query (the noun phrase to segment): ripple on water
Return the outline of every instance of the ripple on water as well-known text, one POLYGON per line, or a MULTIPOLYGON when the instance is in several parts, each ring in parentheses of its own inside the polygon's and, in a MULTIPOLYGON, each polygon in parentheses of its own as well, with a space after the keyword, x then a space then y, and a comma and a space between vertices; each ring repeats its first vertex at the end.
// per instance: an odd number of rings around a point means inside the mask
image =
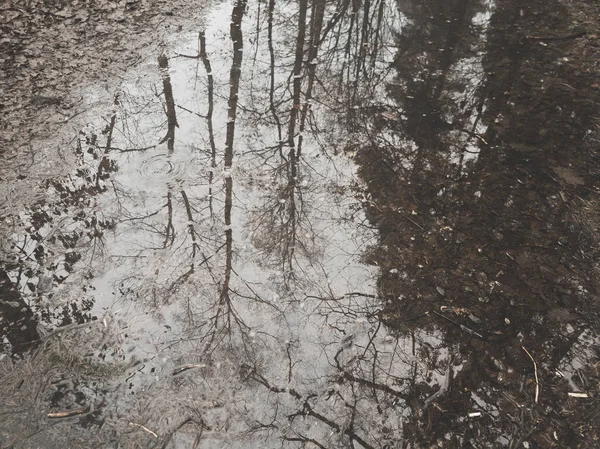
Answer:
POLYGON ((189 151, 181 151, 170 154, 164 152, 149 154, 128 155, 118 162, 119 169, 117 175, 121 184, 135 190, 154 190, 162 188, 168 184, 183 182, 188 185, 195 185, 202 182, 203 175, 208 169, 210 162, 196 153, 189 151))
POLYGON ((156 154, 158 155, 151 156, 143 160, 138 167, 138 175, 144 180, 154 183, 163 183, 182 179, 186 174, 191 165, 185 160, 179 160, 171 155, 161 154, 156 154))

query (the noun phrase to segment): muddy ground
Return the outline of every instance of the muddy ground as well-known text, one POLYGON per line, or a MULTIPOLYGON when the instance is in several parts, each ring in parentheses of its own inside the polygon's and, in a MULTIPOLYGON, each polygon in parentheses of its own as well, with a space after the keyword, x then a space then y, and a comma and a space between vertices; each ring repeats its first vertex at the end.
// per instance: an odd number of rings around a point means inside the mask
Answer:
POLYGON ((182 29, 184 25, 193 26, 194 18, 200 21, 204 4, 189 5, 185 2, 169 2, 157 0, 109 1, 96 2, 45 0, 28 0, 23 2, 5 1, 0 7, 0 28, 2 36, 0 40, 0 110, 2 114, 0 140, 3 157, 2 179, 11 184, 3 193, 1 207, 5 215, 10 214, 10 208, 31 201, 32 195, 43 195, 26 178, 40 178, 67 173, 73 162, 69 155, 57 148, 61 143, 73 141, 73 130, 79 129, 89 121, 90 104, 112 103, 113 88, 129 67, 135 66, 153 49, 164 44, 171 31, 182 29), (49 171, 35 172, 35 159, 47 156, 63 159, 62 164, 49 171))
POLYGON ((1 229, 0 306, 0 448, 62 447, 527 448, 600 448, 600 5, 593 0, 519 2, 511 0, 280 2, 185 3, 141 0, 99 3, 35 1, 2 5, 1 229))
MULTIPOLYGON (((478 159, 467 173, 439 161, 435 152, 450 145, 447 123, 439 119, 439 111, 448 106, 439 94, 450 61, 442 56, 430 70, 442 72, 439 77, 407 91, 389 93, 414 102, 405 131, 434 155, 424 155, 419 169, 398 178, 384 156, 377 165, 371 162, 373 148, 364 148, 362 175, 372 181, 370 190, 375 202, 386 206, 371 209, 370 216, 378 225, 387 248, 406 248, 391 255, 378 248, 372 258, 385 267, 401 265, 407 276, 402 280, 391 274, 380 277, 379 286, 392 299, 384 314, 387 324, 407 329, 430 324, 443 325, 458 344, 462 370, 451 379, 447 393, 409 428, 424 442, 450 436, 452 447, 466 447, 458 444, 456 433, 470 437, 473 447, 498 435, 498 428, 513 430, 504 436, 513 448, 527 441, 536 447, 596 447, 598 422, 598 382, 597 346, 590 348, 594 353, 589 363, 579 367, 573 381, 591 397, 582 401, 568 397, 569 384, 559 369, 582 334, 597 328, 598 318, 598 197, 598 42, 577 40, 585 30, 597 30, 598 5, 535 2, 501 2, 491 21, 487 52, 482 65, 488 76, 473 107, 487 132, 473 137, 483 144, 478 159), (474 391, 486 396, 498 411, 478 427, 461 420, 461 412, 467 408, 474 391), (536 369, 526 350, 535 355, 536 369), (397 210, 400 214, 386 213, 385 209, 397 210), (449 309, 449 316, 438 312, 449 309)), ((439 40, 432 46, 458 49, 468 37, 462 30, 468 4, 452 5, 438 18, 439 40)), ((404 46, 409 57, 414 50, 414 40, 404 46)), ((405 60, 397 61, 404 68, 405 60)))

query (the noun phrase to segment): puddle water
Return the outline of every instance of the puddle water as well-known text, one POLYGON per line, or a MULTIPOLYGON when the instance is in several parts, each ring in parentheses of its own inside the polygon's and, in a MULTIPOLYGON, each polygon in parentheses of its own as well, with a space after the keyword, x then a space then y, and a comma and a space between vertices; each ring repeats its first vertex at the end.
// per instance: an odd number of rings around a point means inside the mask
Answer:
MULTIPOLYGON (((48 196, 34 207, 14 214, 13 257, 0 272, 2 327, 6 354, 4 373, 10 386, 29 369, 25 388, 38 388, 38 407, 25 417, 36 422, 36 434, 16 437, 21 448, 51 434, 58 445, 78 437, 91 442, 93 431, 110 447, 432 447, 551 447, 558 442, 584 441, 594 432, 580 424, 591 420, 598 384, 596 328, 592 324, 596 286, 591 255, 583 250, 584 215, 567 211, 567 198, 592 204, 584 156, 561 160, 563 149, 549 148, 552 129, 527 139, 513 133, 528 102, 514 79, 528 77, 535 57, 498 44, 503 17, 493 1, 417 2, 290 2, 240 1, 213 4, 197 34, 178 36, 124 77, 110 110, 98 111, 98 120, 79 131, 72 149, 78 165, 69 176, 44 180, 48 196), (586 393, 579 413, 568 392, 586 393), (558 179, 570 163, 568 180, 558 179)), ((6 422, 6 434, 20 434, 25 418, 18 414, 6 422)), ((565 125, 575 141, 585 127, 575 120, 565 125)), ((580 115, 579 105, 566 102, 563 107, 580 115)), ((32 397, 10 390, 25 404, 32 397)))

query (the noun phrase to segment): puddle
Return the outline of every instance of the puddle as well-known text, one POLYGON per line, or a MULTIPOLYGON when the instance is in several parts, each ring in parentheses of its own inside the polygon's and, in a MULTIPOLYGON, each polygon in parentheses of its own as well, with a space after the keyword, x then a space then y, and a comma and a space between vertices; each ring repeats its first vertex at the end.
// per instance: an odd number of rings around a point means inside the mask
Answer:
MULTIPOLYGON (((199 33, 182 33, 124 76, 110 108, 98 109, 97 119, 78 132, 72 146, 74 170, 68 175, 43 179, 48 194, 32 208, 14 212, 11 259, 1 270, 4 395, 25 411, 14 412, 0 436, 23 448, 50 436, 57 446, 98 438, 111 447, 551 447, 579 443, 595 433, 581 425, 594 419, 598 383, 593 179, 586 167, 590 152, 565 159, 553 143, 588 137, 589 123, 578 118, 586 109, 565 96, 562 106, 571 119, 563 126, 573 138, 540 132, 536 137, 516 135, 525 120, 517 108, 536 110, 516 79, 530 79, 529 66, 545 67, 548 57, 498 44, 507 12, 493 1, 295 3, 240 1, 213 4, 199 33), (586 392, 581 411, 567 392, 586 392), (23 433, 25 423, 35 422, 34 430, 23 433)), ((543 95, 540 110, 550 118, 567 120, 543 95)), ((530 113, 527 126, 537 126, 537 115, 530 113)), ((530 17, 511 5, 515 17, 530 17)))

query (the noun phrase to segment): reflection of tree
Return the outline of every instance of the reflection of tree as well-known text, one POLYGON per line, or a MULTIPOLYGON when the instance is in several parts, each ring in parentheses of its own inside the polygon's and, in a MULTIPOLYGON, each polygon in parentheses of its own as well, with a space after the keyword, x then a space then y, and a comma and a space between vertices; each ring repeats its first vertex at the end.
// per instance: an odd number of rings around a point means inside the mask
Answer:
MULTIPOLYGON (((564 202, 555 200, 560 185, 547 176, 552 170, 548 157, 556 148, 556 135, 550 140, 529 131, 543 126, 538 118, 552 109, 551 97, 534 98, 529 85, 546 64, 536 60, 537 70, 528 71, 522 64, 526 54, 518 34, 501 30, 501 25, 520 15, 518 5, 495 12, 485 39, 475 39, 482 26, 476 22, 477 12, 485 9, 480 2, 415 2, 399 2, 400 8, 410 20, 397 38, 396 80, 386 88, 402 109, 382 117, 363 115, 369 124, 359 129, 368 144, 356 146, 362 175, 369 187, 364 195, 371 221, 379 227, 382 246, 371 253, 370 259, 382 268, 377 289, 387 303, 382 314, 387 324, 403 333, 415 326, 441 326, 444 330, 444 345, 457 347, 464 366, 453 374, 448 389, 433 402, 405 422, 404 431, 419 444, 430 445, 452 432, 454 445, 473 439, 490 445, 499 434, 510 433, 512 447, 533 431, 541 440, 545 424, 527 433, 525 429, 536 420, 546 423, 553 419, 538 410, 526 418, 520 416, 523 405, 533 402, 533 388, 522 388, 519 381, 534 376, 531 361, 521 347, 522 343, 541 360, 548 364, 548 372, 553 372, 585 330, 581 324, 568 335, 557 330, 562 319, 572 322, 570 312, 583 298, 575 292, 564 257, 572 250, 562 250, 555 240, 563 236, 577 247, 567 223, 563 220, 564 202), (489 414, 490 431, 467 424, 461 414, 475 406, 489 414), (514 109, 506 103, 509 96, 519 97, 521 104, 514 109), (476 56, 482 42, 487 42, 487 56, 476 56), (474 84, 472 76, 474 71, 482 75, 474 84), (557 308, 567 315, 556 318, 557 308), (493 73, 487 80, 482 74, 493 73)), ((425 393, 414 388, 407 394, 424 404, 425 393)), ((558 389, 563 382, 549 376, 542 382, 558 389)), ((577 281, 589 285, 583 266, 577 281)), ((547 391, 546 405, 558 399, 547 391)))
MULTIPOLYGON (((290 147, 290 152, 289 156, 291 161, 295 161, 296 155, 294 148, 295 146, 294 140, 297 115, 302 106, 300 98, 302 79, 301 73, 303 60, 306 29, 306 20, 308 0, 300 0, 299 5, 297 34, 293 70, 292 75, 293 79, 292 86, 292 106, 290 110, 290 114, 288 134, 288 144, 290 147)), ((291 162, 291 167, 292 173, 295 173, 295 163, 291 162)))
MULTIPOLYGON (((373 2, 343 1, 338 4, 334 13, 326 22, 319 40, 322 54, 318 61, 323 70, 319 71, 316 81, 319 88, 326 96, 319 100, 328 109, 337 114, 342 120, 334 120, 329 126, 342 127, 351 134, 361 125, 360 117, 357 113, 360 107, 372 108, 380 106, 376 102, 385 102, 384 98, 378 94, 389 71, 388 54, 387 42, 397 26, 396 13, 383 1, 377 0, 373 2)), ((318 18, 318 11, 314 16, 318 18)))
POLYGON ((305 64, 307 73, 307 82, 305 92, 305 99, 303 104, 297 103, 294 95, 294 103, 302 111, 301 115, 297 149, 298 158, 302 153, 302 148, 303 134, 306 128, 306 122, 308 114, 311 108, 312 98, 318 60, 317 60, 325 9, 325 1, 318 0, 313 2, 311 13, 310 29, 307 56, 305 64))
POLYGON ((275 76, 275 57, 273 41, 273 25, 275 4, 275 0, 269 0, 268 17, 268 45, 270 62, 269 71, 269 78, 270 82, 269 87, 269 108, 274 120, 276 124, 278 141, 277 142, 277 147, 281 156, 283 157, 282 150, 283 141, 282 126, 275 103, 275 85, 276 81, 275 76))
POLYGON ((0 301, 0 337, 7 339, 11 347, 10 349, 13 354, 21 354, 27 351, 37 343, 39 336, 37 330, 37 320, 31 309, 26 303, 21 296, 18 289, 19 279, 15 286, 4 269, 0 269, 0 291, 2 298, 0 301))
POLYGON ((214 99, 214 82, 211 64, 206 51, 206 43, 205 32, 201 31, 199 35, 200 49, 199 55, 203 62, 207 75, 208 107, 206 117, 209 137, 211 156, 211 169, 209 175, 209 205, 211 216, 213 213, 213 184, 214 176, 217 165, 217 154, 214 134, 213 121, 214 99))
MULTIPOLYGON (((161 283, 157 282, 151 289, 153 297, 161 296, 168 297, 188 280, 198 266, 197 257, 203 257, 198 265, 206 264, 210 257, 203 248, 204 244, 211 244, 210 238, 198 231, 199 221, 196 213, 202 213, 202 200, 196 197, 194 191, 189 192, 189 186, 179 179, 165 181, 166 196, 164 205, 152 205, 156 208, 152 213, 142 215, 132 212, 123 222, 132 224, 149 235, 157 236, 155 246, 144 248, 140 251, 165 249, 175 253, 179 250, 184 252, 174 266, 166 267, 165 271, 170 276, 161 283), (166 223, 162 226, 154 222, 155 218, 164 210, 166 223), (182 227, 187 231, 187 236, 178 233, 181 221, 185 222, 182 227)), ((174 170, 177 158, 182 158, 175 151, 177 120, 175 99, 169 71, 169 60, 164 54, 158 58, 158 63, 165 101, 160 107, 167 120, 167 135, 158 144, 167 143, 167 155, 158 154, 159 161, 165 161, 165 170, 174 170)), ((213 93, 212 88, 212 74, 208 71, 209 89, 209 110, 207 117, 211 146, 211 169, 209 173, 209 202, 208 209, 212 211, 212 187, 214 172, 216 165, 216 151, 212 126, 213 93)), ((199 38, 200 50, 199 58, 203 59, 205 67, 210 71, 210 63, 206 55, 204 35, 201 33, 199 38)), ((127 187, 121 187, 120 194, 128 196, 127 187)), ((143 151, 156 148, 152 146, 138 150, 125 150, 128 151, 143 151)), ((161 266, 156 272, 163 271, 161 266)), ((148 111, 151 116, 155 111, 148 111)), ((128 283, 135 281, 131 278, 128 283)), ((133 211, 137 206, 133 205, 133 211)))
MULTIPOLYGON (((88 313, 94 302, 87 290, 89 279, 84 279, 72 294, 64 294, 73 272, 89 270, 104 251, 104 235, 106 231, 114 229, 114 220, 95 208, 96 200, 108 190, 111 178, 117 168, 111 155, 112 142, 117 113, 113 112, 101 132, 82 130, 79 134, 74 150, 76 158, 76 169, 69 177, 55 179, 51 178, 45 181, 46 188, 55 197, 37 203, 20 216, 25 231, 15 239, 15 256, 2 272, 2 318, 5 322, 2 326, 15 354, 20 353, 39 343, 38 324, 50 327, 63 326, 75 323, 80 324, 91 318, 88 313)), ((114 101, 114 108, 120 107, 118 94, 114 101)))
MULTIPOLYGON (((232 173, 235 157, 235 139, 243 50, 242 21, 247 2, 240 0, 234 5, 231 18, 230 35, 232 46, 232 58, 229 76, 227 103, 227 118, 225 134, 225 150, 223 154, 223 190, 216 188, 214 181, 215 170, 218 164, 216 140, 212 123, 215 97, 211 62, 206 51, 206 36, 204 32, 200 32, 198 57, 202 60, 207 72, 208 109, 206 124, 210 140, 208 200, 208 217, 196 206, 204 201, 199 194, 200 190, 193 187, 180 190, 191 249, 190 255, 173 254, 171 258, 180 266, 191 261, 188 269, 168 280, 168 289, 158 284, 155 289, 163 296, 173 296, 179 289, 198 284, 204 294, 197 298, 187 298, 187 310, 182 317, 185 323, 185 338, 196 341, 198 348, 196 355, 210 361, 212 354, 220 348, 238 344, 238 329, 241 333, 241 345, 246 352, 246 334, 251 330, 236 307, 235 298, 243 298, 258 302, 262 299, 252 292, 252 296, 232 286, 234 254, 234 232, 233 228, 234 200, 234 185, 232 173), (222 215, 223 237, 215 227, 218 216, 214 207, 223 203, 222 215), (202 256, 199 264, 193 261, 198 256, 202 256)), ((184 244, 180 237, 169 246, 173 252, 184 244)))
POLYGON ((243 51, 242 20, 246 2, 238 2, 233 10, 230 34, 233 60, 230 72, 225 147, 222 162, 218 158, 213 117, 217 98, 213 67, 207 51, 206 32, 200 32, 198 56, 188 57, 201 60, 207 72, 207 115, 200 115, 177 103, 177 77, 169 73, 171 61, 163 54, 157 59, 162 90, 160 95, 152 85, 146 92, 136 87, 124 94, 134 114, 123 114, 129 120, 116 123, 126 141, 132 143, 148 134, 153 141, 162 128, 166 115, 167 135, 155 146, 136 145, 141 149, 121 150, 124 154, 121 162, 126 166, 133 165, 129 159, 139 158, 142 170, 144 163, 158 161, 145 176, 152 176, 156 170, 157 180, 150 179, 150 187, 163 195, 161 200, 148 196, 141 186, 134 185, 125 177, 116 183, 116 190, 122 201, 121 231, 127 238, 116 237, 131 249, 127 255, 123 250, 114 256, 125 273, 115 281, 122 295, 138 301, 145 301, 158 308, 166 304, 177 304, 179 291, 194 288, 202 289, 207 295, 197 302, 188 297, 185 317, 189 324, 191 333, 208 342, 207 349, 215 342, 227 336, 228 329, 233 321, 245 326, 234 310, 230 294, 237 291, 230 286, 233 273, 234 241, 232 221, 234 203, 233 180, 231 173, 234 159, 235 127, 243 51), (205 119, 210 145, 207 161, 208 186, 196 180, 163 173, 162 170, 178 172, 178 163, 188 156, 201 160, 204 155, 194 144, 195 153, 187 155, 183 136, 175 136, 178 120, 185 120, 185 113, 176 114, 177 108, 205 119), (220 162, 224 165, 224 181, 222 190, 215 183, 216 169, 220 162), (132 267, 136 267, 148 256, 154 261, 142 270, 127 271, 132 267), (224 226, 224 240, 216 229, 222 222, 224 226), (167 155, 160 153, 162 143, 166 143, 167 155), (215 209, 223 203, 222 215, 215 209), (154 91, 154 99, 147 94, 150 90, 154 91), (139 130, 147 134, 140 137, 139 130), (194 323, 200 324, 193 330, 194 323))
MULTIPOLYGON (((303 383, 297 381, 283 385, 280 380, 269 379, 258 365, 242 365, 242 377, 268 392, 272 405, 262 418, 257 419, 251 429, 258 433, 277 433, 282 440, 311 443, 319 447, 330 447, 340 444, 367 448, 378 447, 400 447, 402 439, 400 433, 402 422, 399 416, 406 407, 419 414, 436 401, 447 390, 453 371, 454 356, 439 357, 438 351, 443 351, 443 345, 422 331, 413 331, 412 344, 401 343, 383 336, 385 328, 370 311, 350 301, 322 298, 337 304, 332 310, 322 309, 331 328, 345 327, 346 331, 339 331, 337 342, 323 343, 322 350, 327 352, 329 367, 321 377, 310 379, 303 383), (353 322, 354 316, 372 315, 372 324, 365 322, 348 331, 348 324, 353 322), (431 378, 437 379, 441 386, 439 390, 431 387, 431 378)), ((302 375, 296 365, 303 362, 289 360, 293 378, 302 375)))
POLYGON ((230 74, 230 90, 228 104, 228 115, 224 158, 225 172, 225 234, 226 240, 225 247, 226 255, 225 272, 220 294, 220 304, 226 307, 228 320, 232 311, 231 300, 229 295, 232 270, 233 246, 233 233, 231 216, 233 199, 233 180, 231 173, 234 156, 234 140, 239 88, 243 53, 243 38, 241 24, 246 4, 246 0, 238 0, 233 8, 230 35, 233 46, 233 56, 230 74))
MULTIPOLYGON (((233 10, 230 36, 233 43, 233 58, 229 76, 228 113, 224 160, 224 276, 219 276, 216 266, 207 267, 219 291, 218 300, 199 300, 187 337, 200 343, 196 356, 204 361, 230 357, 227 351, 243 354, 240 378, 257 389, 271 407, 245 412, 249 433, 277 435, 285 441, 328 447, 339 442, 368 448, 379 446, 382 439, 381 424, 375 420, 394 421, 395 407, 411 400, 410 387, 417 384, 430 397, 436 391, 418 377, 435 370, 447 371, 449 358, 416 363, 415 354, 398 347, 381 350, 383 327, 372 312, 373 327, 370 332, 362 329, 355 335, 347 331, 350 324, 369 311, 356 305, 354 299, 361 294, 350 295, 342 301, 332 298, 306 298, 314 312, 307 314, 306 321, 325 322, 318 330, 335 341, 319 341, 320 360, 307 359, 298 349, 305 346, 295 336, 283 343, 279 335, 264 335, 256 342, 242 304, 244 298, 255 307, 262 304, 281 312, 260 297, 266 286, 254 288, 237 273, 234 264, 234 186, 231 170, 234 160, 239 166, 250 159, 236 154, 234 149, 242 57, 241 12, 243 6, 238 1, 233 10), (277 360, 288 361, 284 369, 287 385, 272 375, 281 367, 271 366, 260 356, 260 348, 274 352, 277 360), (313 378, 306 379, 307 373, 316 373, 313 378)), ((254 209, 248 222, 253 231, 252 240, 261 255, 261 264, 279 268, 289 289, 297 299, 302 299, 301 291, 295 293, 292 287, 302 285, 302 277, 312 284, 308 267, 323 277, 328 275, 319 246, 319 238, 311 222, 315 206, 309 202, 311 177, 325 176, 318 167, 311 166, 309 157, 323 147, 312 133, 319 131, 318 115, 313 114, 312 102, 321 103, 327 98, 319 84, 319 46, 326 41, 322 36, 326 13, 325 2, 302 2, 294 19, 297 29, 288 30, 295 47, 283 55, 281 64, 276 64, 274 49, 286 50, 276 38, 273 28, 277 20, 276 3, 271 1, 266 19, 268 63, 264 65, 266 113, 260 110, 260 99, 252 97, 253 105, 243 104, 243 111, 263 134, 276 140, 250 148, 253 160, 243 169, 255 176, 260 195, 260 204, 254 209)), ((384 441, 392 441, 399 428, 397 422, 391 422, 384 441)), ((414 347, 428 348, 421 332, 415 339, 414 347)), ((288 319, 295 334, 298 324, 291 313, 284 320, 288 319)), ((335 72, 335 63, 322 69, 335 72)), ((260 67, 259 57, 253 63, 260 67)), ((344 17, 335 20, 347 23, 344 17)))
POLYGON ((310 240, 305 236, 314 236, 300 185, 303 178, 308 175, 303 173, 302 147, 311 105, 312 95, 315 79, 320 32, 322 26, 325 7, 325 2, 315 1, 309 9, 309 1, 299 2, 294 40, 295 44, 293 53, 288 53, 292 72, 284 83, 279 81, 281 69, 275 67, 273 28, 275 1, 270 1, 267 23, 268 31, 268 49, 270 57, 269 76, 269 109, 274 121, 278 142, 265 152, 257 152, 257 156, 264 158, 266 164, 272 168, 269 172, 269 177, 274 188, 266 196, 266 200, 256 212, 252 225, 256 230, 255 241, 270 259, 274 260, 284 275, 286 284, 297 277, 293 270, 296 263, 296 250, 300 249, 301 257, 314 258, 314 237, 310 240), (286 101, 289 106, 289 119, 287 129, 287 150, 284 154, 284 143, 281 116, 287 115, 281 106, 285 107, 286 101), (285 99, 285 94, 280 95, 281 100, 275 104, 275 92, 290 93, 289 99, 285 99), (310 10, 310 21, 307 27, 307 17, 310 10), (271 162, 278 154, 279 160, 271 162), (271 148, 278 150, 271 154, 271 148))
POLYGON ((168 59, 164 54, 158 57, 158 63, 162 78, 163 78, 163 93, 165 97, 165 101, 166 105, 165 112, 167 116, 167 135, 159 142, 162 143, 166 142, 170 153, 174 150, 175 132, 175 128, 178 127, 175 106, 175 102, 169 72, 168 59))

